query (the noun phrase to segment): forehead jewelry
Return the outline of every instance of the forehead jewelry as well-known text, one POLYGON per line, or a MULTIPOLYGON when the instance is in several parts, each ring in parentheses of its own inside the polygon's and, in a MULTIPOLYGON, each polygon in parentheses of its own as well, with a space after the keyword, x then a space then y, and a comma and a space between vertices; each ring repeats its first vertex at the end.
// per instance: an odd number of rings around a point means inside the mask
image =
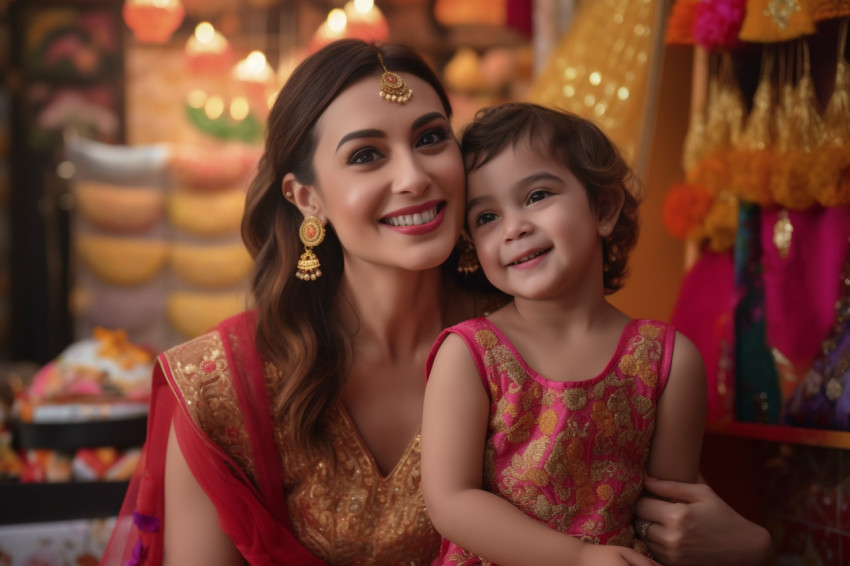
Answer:
POLYGON ((389 71, 386 67, 379 51, 378 58, 383 70, 380 80, 380 85, 381 89, 379 95, 389 101, 396 102, 400 104, 404 104, 408 102, 412 96, 413 90, 409 88, 399 74, 389 71))

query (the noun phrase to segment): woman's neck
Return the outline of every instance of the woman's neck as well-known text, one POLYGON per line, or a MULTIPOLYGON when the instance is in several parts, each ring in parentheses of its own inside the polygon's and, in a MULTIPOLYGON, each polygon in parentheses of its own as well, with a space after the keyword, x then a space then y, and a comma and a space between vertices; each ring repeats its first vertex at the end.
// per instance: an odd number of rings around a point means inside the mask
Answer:
POLYGON ((393 357, 404 356, 421 347, 423 343, 430 345, 445 324, 445 290, 440 268, 418 271, 377 268, 373 266, 349 269, 346 265, 346 271, 341 283, 340 308, 345 326, 352 337, 352 343, 356 349, 366 347, 374 353, 393 357))

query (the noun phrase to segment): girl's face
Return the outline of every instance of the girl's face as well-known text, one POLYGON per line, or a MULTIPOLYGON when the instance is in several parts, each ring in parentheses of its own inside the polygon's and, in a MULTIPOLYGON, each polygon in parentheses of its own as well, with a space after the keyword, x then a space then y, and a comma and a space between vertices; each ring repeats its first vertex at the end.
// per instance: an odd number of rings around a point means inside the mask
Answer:
POLYGON ((403 105, 380 98, 378 76, 363 79, 343 91, 327 108, 317 123, 318 141, 313 163, 317 182, 312 188, 319 204, 319 214, 333 226, 342 244, 347 270, 359 262, 387 267, 420 270, 436 267, 446 260, 458 238, 463 222, 465 179, 459 148, 438 95, 428 83, 405 73, 402 78, 414 92, 412 99, 403 105))
POLYGON ((467 221, 480 263, 489 281, 501 290, 518 298, 539 299, 559 298, 590 285, 602 285, 602 256, 601 236, 611 231, 590 206, 586 190, 570 170, 550 156, 549 152, 533 146, 526 140, 515 147, 509 146, 468 176, 467 221))

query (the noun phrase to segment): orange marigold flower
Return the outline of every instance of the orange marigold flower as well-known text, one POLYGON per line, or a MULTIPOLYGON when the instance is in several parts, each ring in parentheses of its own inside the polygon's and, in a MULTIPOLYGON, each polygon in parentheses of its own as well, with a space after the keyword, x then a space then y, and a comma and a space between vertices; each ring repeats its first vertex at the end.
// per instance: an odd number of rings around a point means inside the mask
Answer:
POLYGON ((714 199, 713 195, 703 187, 699 185, 686 183, 680 183, 671 187, 666 196, 662 212, 662 216, 665 227, 672 236, 679 239, 700 238, 701 227, 714 199))
POLYGON ((779 205, 792 210, 803 210, 809 208, 815 204, 815 199, 809 191, 809 178, 814 159, 813 153, 797 149, 793 149, 779 156, 777 171, 772 178, 770 186, 774 199, 779 205))
POLYGON ((709 242, 709 246, 713 251, 722 252, 732 249, 736 240, 738 223, 738 200, 729 193, 723 193, 714 203, 706 218, 705 225, 706 234, 709 242))
POLYGON ((730 189, 742 201, 754 203, 763 206, 768 206, 774 203, 770 190, 770 182, 773 171, 774 162, 772 151, 768 149, 761 149, 757 150, 738 150, 730 156, 732 172, 730 189))

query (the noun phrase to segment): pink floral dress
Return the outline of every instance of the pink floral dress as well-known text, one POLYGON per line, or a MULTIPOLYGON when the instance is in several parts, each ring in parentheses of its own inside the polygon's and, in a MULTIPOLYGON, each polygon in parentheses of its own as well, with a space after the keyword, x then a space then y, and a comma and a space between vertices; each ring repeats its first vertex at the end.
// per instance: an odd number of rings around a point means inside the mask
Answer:
MULTIPOLYGON (((616 352, 600 375, 584 381, 551 381, 532 370, 500 330, 483 316, 449 328, 440 335, 429 357, 428 372, 436 351, 449 333, 458 334, 468 345, 491 399, 484 467, 484 488, 503 497, 541 523, 590 543, 630 546, 648 555, 648 548, 634 536, 633 509, 641 490, 655 424, 656 404, 668 377, 676 331, 668 324, 651 320, 631 320, 623 331, 616 352)), ((466 565, 491 563, 444 539, 436 564, 466 565)))

